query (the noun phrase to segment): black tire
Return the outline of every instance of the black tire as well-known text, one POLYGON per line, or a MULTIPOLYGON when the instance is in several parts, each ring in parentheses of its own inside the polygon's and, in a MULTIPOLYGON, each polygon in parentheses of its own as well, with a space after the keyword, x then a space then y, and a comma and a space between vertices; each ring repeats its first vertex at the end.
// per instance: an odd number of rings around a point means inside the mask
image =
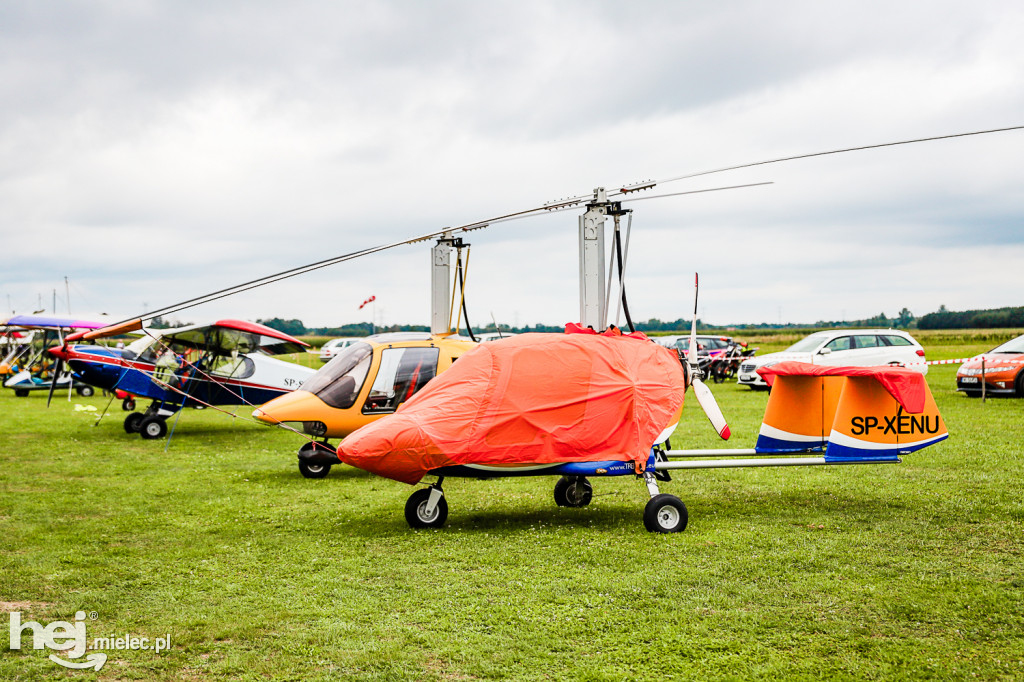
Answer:
POLYGON ((91 397, 95 392, 92 386, 85 385, 76 387, 76 391, 80 396, 85 397, 91 397))
POLYGON ((124 423, 124 429, 128 434, 139 433, 141 429, 141 424, 144 418, 142 413, 133 412, 126 416, 124 423))
POLYGON ((136 400, 130 396, 125 398, 122 402, 122 410, 130 412, 136 408, 136 400))
POLYGON ((1016 388, 1016 396, 1019 397, 1024 398, 1024 370, 1021 370, 1018 374, 1015 384, 1016 388))
POLYGON ((593 493, 592 484, 584 477, 575 477, 563 476, 556 483, 554 489, 554 497, 557 505, 563 507, 585 507, 591 502, 593 493))
POLYGON ((139 431, 143 439, 159 439, 164 437, 167 432, 167 427, 166 422, 163 418, 157 417, 146 417, 140 422, 139 431))
POLYGON ((303 477, 310 479, 318 479, 326 477, 330 473, 331 465, 325 464, 311 463, 301 459, 298 462, 298 468, 303 477))
POLYGON ((29 395, 30 391, 27 389, 15 389, 15 396, 20 397, 26 397, 29 395))
POLYGON ((684 503, 676 496, 669 494, 659 494, 649 500, 644 511, 644 525, 649 532, 668 533, 682 532, 686 528, 688 521, 688 512, 684 503))
POLYGON ((431 488, 422 488, 414 492, 409 498, 405 506, 405 518, 411 528, 441 528, 446 521, 448 513, 448 506, 446 500, 443 496, 439 499, 432 516, 428 517, 424 515, 424 509, 430 496, 431 488))

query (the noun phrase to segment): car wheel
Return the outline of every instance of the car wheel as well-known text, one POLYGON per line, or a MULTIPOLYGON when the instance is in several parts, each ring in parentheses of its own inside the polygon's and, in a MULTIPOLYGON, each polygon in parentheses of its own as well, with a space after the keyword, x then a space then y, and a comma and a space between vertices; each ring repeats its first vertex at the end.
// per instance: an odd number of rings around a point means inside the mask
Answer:
POLYGON ((1024 368, 1018 374, 1015 384, 1016 386, 1016 396, 1024 398, 1024 368))

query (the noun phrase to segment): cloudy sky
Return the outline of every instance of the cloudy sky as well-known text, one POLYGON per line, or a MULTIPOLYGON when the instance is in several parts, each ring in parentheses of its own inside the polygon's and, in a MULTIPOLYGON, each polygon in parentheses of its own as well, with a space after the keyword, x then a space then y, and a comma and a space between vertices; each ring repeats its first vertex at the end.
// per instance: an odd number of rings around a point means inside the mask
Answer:
MULTIPOLYGON (((529 207, 590 190, 809 152, 1024 124, 1024 6, 1016 0, 997 2, 529 2, 24 2, 0 4, 0 236, 0 304, 22 313, 51 303, 55 289, 63 312, 67 276, 73 312, 125 317, 308 262, 529 207)), ((714 324, 858 318, 879 314, 1021 305, 1024 285, 1024 130, 783 163, 674 182, 661 192, 770 181, 768 186, 635 203, 627 287, 634 319, 687 317, 692 309, 692 272, 702 274, 701 316, 714 324)), ((557 323, 578 319, 577 213, 567 212, 473 231, 467 298, 472 322, 557 323)), ((429 318, 429 246, 416 243, 183 312, 183 319, 286 317, 317 326, 369 320, 359 303, 376 294, 378 323, 427 323, 429 318)))

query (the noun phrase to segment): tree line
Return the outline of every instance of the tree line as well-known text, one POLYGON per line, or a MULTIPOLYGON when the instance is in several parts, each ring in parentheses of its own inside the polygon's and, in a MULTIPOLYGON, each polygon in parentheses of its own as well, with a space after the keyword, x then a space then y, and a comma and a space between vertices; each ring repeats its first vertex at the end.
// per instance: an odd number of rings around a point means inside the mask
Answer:
MULTIPOLYGON (((819 320, 813 323, 767 323, 716 325, 706 324, 698 318, 698 327, 703 330, 748 330, 771 329, 847 328, 948 329, 1024 327, 1024 307, 1017 307, 956 312, 947 310, 943 304, 938 311, 918 318, 904 306, 896 316, 889 317, 883 312, 873 317, 857 320, 819 320)), ((334 327, 307 327, 298 319, 275 318, 257 320, 257 322, 294 336, 312 335, 319 336, 367 336, 373 333, 408 331, 430 331, 427 325, 396 325, 372 327, 369 322, 347 324, 334 327)), ((635 324, 636 329, 645 332, 670 332, 687 333, 690 328, 690 320, 680 318, 669 322, 652 318, 635 324)), ((539 323, 532 325, 514 326, 501 324, 500 331, 512 333, 541 332, 562 332, 565 326, 539 323)), ((483 333, 499 331, 492 322, 486 326, 473 328, 475 333, 483 333)))

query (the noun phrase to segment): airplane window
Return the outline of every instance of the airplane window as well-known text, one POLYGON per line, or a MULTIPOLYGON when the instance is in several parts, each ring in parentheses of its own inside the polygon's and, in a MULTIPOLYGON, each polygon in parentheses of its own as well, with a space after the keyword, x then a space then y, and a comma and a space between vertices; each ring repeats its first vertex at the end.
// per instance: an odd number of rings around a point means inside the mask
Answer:
POLYGON ((439 356, 439 348, 389 348, 382 352, 380 367, 363 408, 363 413, 393 412, 421 388, 435 375, 439 356))
POLYGON ((336 408, 345 409, 353 405, 368 373, 373 353, 370 345, 360 341, 346 348, 300 386, 300 390, 307 391, 316 395, 329 405, 336 408))
POLYGON ((215 356, 210 363, 209 374, 217 376, 236 379, 241 379, 249 377, 253 375, 255 371, 255 364, 252 359, 243 355, 235 357, 227 356, 215 356))
POLYGON ((843 336, 835 339, 827 344, 825 348, 829 348, 832 352, 850 350, 851 346, 851 337, 847 336, 843 336))

